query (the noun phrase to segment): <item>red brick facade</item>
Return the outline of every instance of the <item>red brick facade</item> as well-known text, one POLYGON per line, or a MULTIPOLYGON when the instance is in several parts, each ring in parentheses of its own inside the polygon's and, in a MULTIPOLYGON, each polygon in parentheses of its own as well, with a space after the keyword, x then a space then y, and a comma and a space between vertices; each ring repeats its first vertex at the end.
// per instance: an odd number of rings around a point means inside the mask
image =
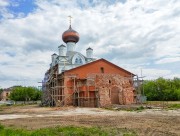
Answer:
MULTIPOLYGON (((65 78, 64 82, 67 87, 64 91, 65 93, 69 95, 73 94, 74 90, 74 88, 69 87, 74 85, 72 84, 82 84, 76 87, 79 92, 79 98, 75 98, 75 99, 79 99, 80 103, 76 105, 82 106, 101 107, 112 104, 129 104, 134 103, 134 89, 132 83, 132 77, 135 75, 131 73, 107 61, 103 59, 98 60, 85 65, 69 70, 64 73, 66 75, 65 78), (78 83, 77 79, 74 83, 74 80, 70 77, 67 76, 69 75, 76 75, 76 77, 79 81, 78 83)), ((73 101, 70 96, 65 102, 68 106, 73 104, 73 101)))
POLYGON ((113 104, 120 104, 122 105, 127 104, 131 104, 135 102, 134 98, 135 94, 135 91, 133 87, 133 76, 135 75, 119 67, 104 59, 100 59, 95 61, 66 71, 58 75, 58 64, 49 70, 47 74, 48 80, 44 86, 44 100, 46 101, 50 100, 49 104, 57 106, 69 105, 87 107, 102 107, 113 104))

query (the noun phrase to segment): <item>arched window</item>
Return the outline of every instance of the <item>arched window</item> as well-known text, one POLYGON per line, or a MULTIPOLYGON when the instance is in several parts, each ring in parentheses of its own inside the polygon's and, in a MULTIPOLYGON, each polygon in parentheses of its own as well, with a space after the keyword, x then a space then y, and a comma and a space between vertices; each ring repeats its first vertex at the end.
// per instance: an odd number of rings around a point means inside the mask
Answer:
POLYGON ((83 62, 81 58, 79 57, 78 56, 75 60, 75 64, 82 64, 83 62))
POLYGON ((75 61, 76 65, 78 62, 78 58, 76 58, 75 61))
POLYGON ((82 60, 83 59, 79 58, 79 63, 82 64, 82 60))
POLYGON ((84 57, 77 53, 77 54, 74 55, 72 59, 72 64, 75 64, 80 65, 85 64, 85 60, 84 57))

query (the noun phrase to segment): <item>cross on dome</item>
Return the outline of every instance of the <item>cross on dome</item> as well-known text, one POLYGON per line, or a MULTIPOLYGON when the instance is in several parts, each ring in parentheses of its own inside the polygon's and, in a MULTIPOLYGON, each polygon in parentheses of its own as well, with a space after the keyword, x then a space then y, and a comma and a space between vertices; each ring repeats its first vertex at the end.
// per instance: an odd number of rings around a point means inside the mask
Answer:
POLYGON ((72 16, 69 15, 68 18, 69 16, 69 22, 71 27, 71 22, 72 16))
POLYGON ((71 26, 71 21, 72 17, 71 16, 67 16, 69 17, 69 21, 70 25, 68 30, 67 30, 62 34, 62 38, 65 43, 72 42, 77 43, 79 40, 79 33, 72 29, 71 26))

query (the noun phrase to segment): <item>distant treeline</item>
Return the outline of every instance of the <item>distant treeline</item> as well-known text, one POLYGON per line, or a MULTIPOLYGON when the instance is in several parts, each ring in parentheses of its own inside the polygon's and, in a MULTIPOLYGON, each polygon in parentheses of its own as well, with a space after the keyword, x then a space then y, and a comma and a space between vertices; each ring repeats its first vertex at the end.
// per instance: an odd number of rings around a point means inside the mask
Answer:
POLYGON ((10 92, 10 96, 9 96, 11 100, 18 101, 36 101, 41 99, 42 91, 41 91, 38 89, 34 87, 23 87, 19 86, 21 87, 15 87, 13 88, 11 94, 10 92))
POLYGON ((180 78, 169 79, 165 79, 161 77, 162 78, 159 78, 155 80, 148 80, 144 81, 142 91, 144 88, 144 92, 147 97, 147 100, 156 101, 164 101, 162 100, 169 101, 175 101, 180 100, 180 78))

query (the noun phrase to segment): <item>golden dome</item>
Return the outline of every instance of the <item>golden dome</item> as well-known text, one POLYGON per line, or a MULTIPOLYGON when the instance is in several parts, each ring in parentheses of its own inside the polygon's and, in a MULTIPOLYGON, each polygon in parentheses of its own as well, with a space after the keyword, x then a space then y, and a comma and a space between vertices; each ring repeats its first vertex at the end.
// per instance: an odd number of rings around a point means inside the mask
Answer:
POLYGON ((65 43, 69 42, 73 42, 77 43, 79 40, 79 36, 78 32, 77 32, 71 28, 71 25, 70 25, 68 30, 67 30, 62 34, 62 38, 65 43))

